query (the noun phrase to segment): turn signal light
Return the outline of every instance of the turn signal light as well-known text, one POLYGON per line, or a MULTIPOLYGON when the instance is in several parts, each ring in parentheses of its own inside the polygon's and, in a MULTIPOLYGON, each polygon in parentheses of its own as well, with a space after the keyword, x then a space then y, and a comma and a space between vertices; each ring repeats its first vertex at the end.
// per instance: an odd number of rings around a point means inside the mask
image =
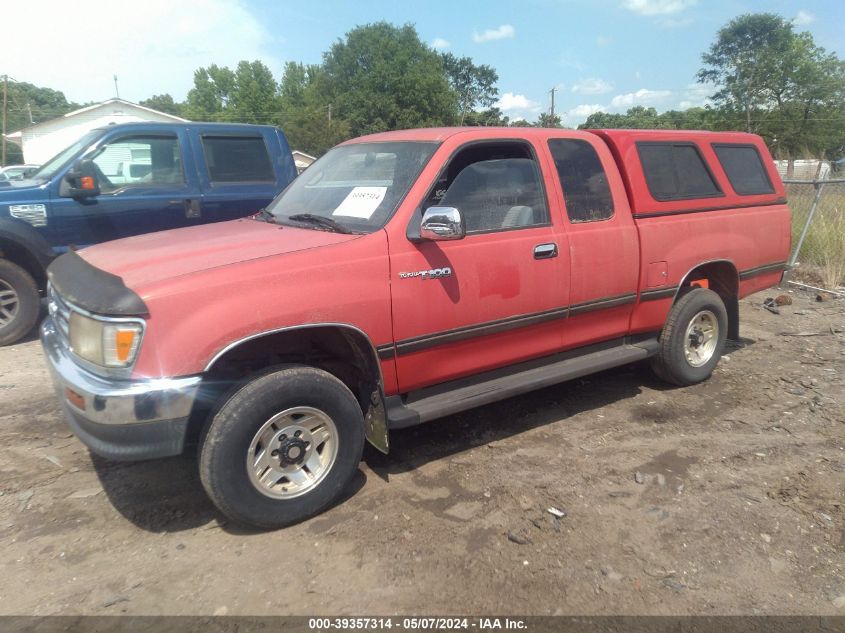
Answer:
POLYGON ((133 361, 140 341, 141 329, 140 325, 132 323, 105 325, 103 335, 103 347, 104 365, 111 367, 125 367, 133 361))

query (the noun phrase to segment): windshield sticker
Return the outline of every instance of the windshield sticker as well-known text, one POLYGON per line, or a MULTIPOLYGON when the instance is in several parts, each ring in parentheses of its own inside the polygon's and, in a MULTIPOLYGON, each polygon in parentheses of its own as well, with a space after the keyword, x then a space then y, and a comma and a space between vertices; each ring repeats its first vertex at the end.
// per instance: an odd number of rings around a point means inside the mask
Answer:
POLYGON ((373 214, 385 197, 387 187, 381 186, 369 186, 367 187, 355 187, 332 213, 335 216, 345 216, 366 219, 370 219, 373 214))

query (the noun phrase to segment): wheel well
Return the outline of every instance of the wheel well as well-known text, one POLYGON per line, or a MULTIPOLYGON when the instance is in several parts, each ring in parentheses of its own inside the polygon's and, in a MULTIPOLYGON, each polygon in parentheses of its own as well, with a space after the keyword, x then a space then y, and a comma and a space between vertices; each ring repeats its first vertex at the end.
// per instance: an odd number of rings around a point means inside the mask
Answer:
POLYGON ((207 371, 203 384, 203 394, 199 400, 202 404, 192 417, 197 418, 197 424, 202 425, 222 396, 249 376, 269 367, 286 363, 296 363, 319 368, 335 376, 347 386, 358 401, 364 415, 381 399, 381 375, 377 356, 370 342, 364 334, 352 328, 337 326, 316 326, 272 333, 251 339, 227 351, 220 357, 215 359, 207 371))
POLYGON ((0 237, 0 257, 12 262, 26 270, 33 277, 38 287, 42 292, 46 287, 47 279, 46 272, 32 253, 25 247, 14 241, 0 237))
POLYGON ((676 300, 688 289, 696 286, 707 287, 717 293, 724 303, 728 314, 728 338, 734 340, 739 339, 739 314, 738 301, 739 279, 737 268, 730 261, 717 261, 699 265, 688 273, 680 285, 679 291, 676 300))

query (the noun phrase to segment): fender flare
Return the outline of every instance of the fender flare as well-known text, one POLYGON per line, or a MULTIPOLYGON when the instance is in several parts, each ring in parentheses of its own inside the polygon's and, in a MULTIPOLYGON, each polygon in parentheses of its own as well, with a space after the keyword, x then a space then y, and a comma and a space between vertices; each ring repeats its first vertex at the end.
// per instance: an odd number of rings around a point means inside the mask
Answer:
POLYGON ((0 238, 13 242, 24 248, 45 268, 56 258, 57 254, 41 234, 29 224, 16 218, 0 218, 0 238))
POLYGON ((10 243, 23 251, 31 260, 31 265, 37 265, 40 269, 40 277, 46 278, 46 269, 57 256, 57 254, 42 235, 34 228, 24 221, 14 218, 0 218, 0 251, 3 250, 3 242, 10 243))
POLYGON ((305 324, 286 326, 253 333, 232 341, 214 354, 206 364, 203 374, 210 372, 216 363, 238 347, 251 341, 275 335, 319 329, 328 329, 340 332, 349 343, 355 355, 359 353, 370 378, 373 382, 368 411, 364 411, 364 425, 365 437, 371 445, 384 454, 389 454, 389 438, 384 390, 384 379, 377 349, 368 335, 358 327, 349 323, 335 322, 315 322, 305 324))

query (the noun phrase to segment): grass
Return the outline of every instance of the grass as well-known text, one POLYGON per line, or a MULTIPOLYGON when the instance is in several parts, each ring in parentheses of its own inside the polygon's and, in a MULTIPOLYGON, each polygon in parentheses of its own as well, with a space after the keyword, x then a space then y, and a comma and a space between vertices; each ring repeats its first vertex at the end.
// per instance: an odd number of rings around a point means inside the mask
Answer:
MULTIPOLYGON (((823 287, 832 289, 845 284, 845 185, 827 185, 824 189, 811 225, 803 243, 797 259, 803 270, 816 273, 823 287)), ((791 185, 788 191, 790 206, 793 212, 793 245, 796 245, 810 209, 815 192, 811 185, 791 185)))

